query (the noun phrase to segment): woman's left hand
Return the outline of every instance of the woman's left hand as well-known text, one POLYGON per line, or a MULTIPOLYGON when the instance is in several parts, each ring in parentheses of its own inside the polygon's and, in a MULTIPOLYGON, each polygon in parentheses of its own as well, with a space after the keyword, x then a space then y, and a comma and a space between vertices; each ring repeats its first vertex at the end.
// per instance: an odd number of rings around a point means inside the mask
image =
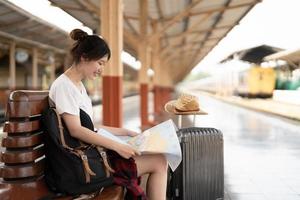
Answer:
POLYGON ((134 131, 128 130, 126 128, 126 135, 129 136, 133 137, 138 135, 140 133, 138 133, 134 131))

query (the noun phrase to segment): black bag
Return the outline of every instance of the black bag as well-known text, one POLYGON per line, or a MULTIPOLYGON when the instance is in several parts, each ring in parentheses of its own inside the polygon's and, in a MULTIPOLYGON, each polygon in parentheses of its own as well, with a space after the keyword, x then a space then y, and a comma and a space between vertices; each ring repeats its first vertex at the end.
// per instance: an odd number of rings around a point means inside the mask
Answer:
MULTIPOLYGON (((54 107, 49 107, 42 113, 42 121, 44 132, 44 139, 46 160, 45 177, 46 182, 52 191, 75 196, 73 195, 85 194, 100 191, 105 187, 113 184, 113 179, 110 173, 114 171, 109 167, 105 150, 103 148, 92 145, 84 144, 80 141, 69 134, 68 130, 54 107)), ((93 131, 94 131, 94 127, 89 115, 82 110, 80 110, 80 115, 81 125, 93 131)))

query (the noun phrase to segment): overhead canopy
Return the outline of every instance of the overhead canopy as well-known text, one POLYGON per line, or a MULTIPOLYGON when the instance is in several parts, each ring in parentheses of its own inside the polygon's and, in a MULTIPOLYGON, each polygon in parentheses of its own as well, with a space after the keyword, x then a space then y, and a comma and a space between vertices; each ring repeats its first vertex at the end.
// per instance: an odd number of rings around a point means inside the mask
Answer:
MULTIPOLYGON (((241 19, 259 0, 199 0, 185 1, 187 0, 148 0, 148 22, 147 20, 148 31, 147 39, 151 43, 157 36, 160 40, 161 46, 161 57, 167 64, 170 69, 177 68, 171 72, 172 79, 175 83, 183 79, 199 61, 201 61, 212 49, 241 19), (154 34, 153 27, 156 24, 158 30, 154 34)), ((58 6, 96 32, 100 33, 99 29, 100 25, 100 0, 50 0, 52 4, 58 6)), ((137 46, 141 38, 140 23, 140 15, 139 0, 123 0, 124 4, 124 49, 137 57, 137 46)))
POLYGON ((12 40, 16 41, 19 45, 26 47, 30 47, 35 46, 40 48, 54 51, 57 53, 65 53, 65 50, 69 44, 68 33, 58 27, 32 15, 24 10, 5 0, 0 0, 0 39, 3 42, 8 42, 12 40))
POLYGON ((263 45, 259 46, 251 48, 238 51, 231 54, 220 62, 222 63, 233 59, 237 59, 245 61, 252 63, 260 64, 263 60, 265 56, 276 53, 277 52, 282 51, 282 49, 276 47, 272 47, 267 45, 263 45))
POLYGON ((278 60, 282 60, 286 61, 290 63, 293 63, 297 65, 300 63, 300 49, 296 49, 298 50, 289 50, 283 51, 276 53, 270 55, 265 57, 264 60, 267 61, 278 60))

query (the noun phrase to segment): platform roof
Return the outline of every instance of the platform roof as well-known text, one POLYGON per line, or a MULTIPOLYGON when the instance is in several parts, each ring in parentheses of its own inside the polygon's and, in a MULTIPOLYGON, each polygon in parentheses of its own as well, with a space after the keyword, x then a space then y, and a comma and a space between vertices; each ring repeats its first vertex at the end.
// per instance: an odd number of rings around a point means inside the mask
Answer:
MULTIPOLYGON (((148 0, 148 39, 150 40, 156 37, 160 37, 162 59, 168 60, 170 68, 176 67, 176 72, 172 73, 172 78, 175 83, 181 80, 191 71, 193 67, 207 55, 218 43, 243 17, 253 6, 262 0, 189 0, 148 0), (158 27, 158 32, 153 33, 153 25, 155 22, 158 27)), ((99 32, 100 20, 100 0, 50 0, 54 6, 58 6, 96 32, 99 32)), ((123 0, 124 4, 124 49, 137 57, 137 46, 140 35, 139 0, 123 0)))
POLYGON ((283 60, 289 62, 287 63, 292 63, 298 65, 299 67, 300 61, 300 49, 296 49, 298 50, 289 50, 281 51, 277 53, 275 53, 265 57, 264 60, 266 61, 283 60))
POLYGON ((268 56, 268 55, 276 53, 282 51, 283 49, 266 45, 262 45, 258 46, 250 48, 237 51, 231 54, 221 61, 220 62, 222 63, 233 59, 237 59, 245 61, 252 63, 261 64, 259 63, 263 62, 264 57, 268 56))
POLYGON ((5 43, 13 40, 24 47, 32 48, 32 45, 43 49, 55 51, 57 53, 65 53, 65 50, 71 42, 68 38, 68 33, 58 27, 43 20, 33 15, 9 2, 5 0, 0 0, 0 40, 5 43))

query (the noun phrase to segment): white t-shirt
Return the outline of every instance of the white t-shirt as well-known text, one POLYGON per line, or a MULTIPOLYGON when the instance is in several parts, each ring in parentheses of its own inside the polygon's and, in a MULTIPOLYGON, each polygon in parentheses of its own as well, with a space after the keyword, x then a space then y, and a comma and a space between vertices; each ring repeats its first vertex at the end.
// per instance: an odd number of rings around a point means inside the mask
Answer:
POLYGON ((66 113, 79 116, 80 112, 80 109, 84 110, 90 117, 93 121, 93 113, 92 104, 91 100, 87 94, 86 90, 84 86, 81 81, 80 89, 64 74, 62 74, 53 82, 50 88, 49 95, 50 99, 55 103, 58 113, 61 114, 66 113))

